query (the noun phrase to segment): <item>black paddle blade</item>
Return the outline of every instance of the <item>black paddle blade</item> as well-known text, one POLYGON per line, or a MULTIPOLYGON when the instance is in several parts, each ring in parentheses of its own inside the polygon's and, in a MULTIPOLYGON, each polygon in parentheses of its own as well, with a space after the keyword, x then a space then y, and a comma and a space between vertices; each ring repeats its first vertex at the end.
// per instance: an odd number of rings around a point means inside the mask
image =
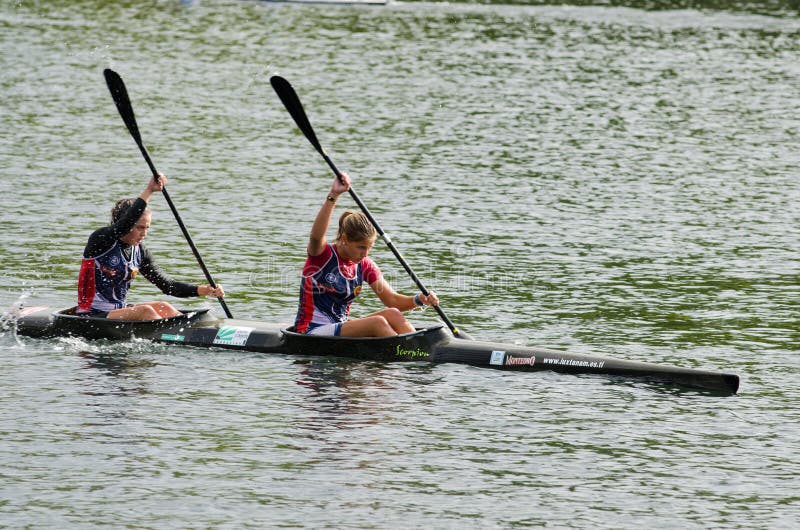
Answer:
POLYGON ((271 76, 270 81, 271 85, 299 128, 318 152, 324 156, 324 152, 318 140, 307 116, 296 92, 290 83, 285 79, 279 76, 271 76))
POLYGON ((135 116, 132 107, 125 85, 121 77, 114 71, 110 69, 104 69, 104 75, 106 82, 115 104, 123 120, 132 136, 137 144, 141 145, 142 142, 135 116))

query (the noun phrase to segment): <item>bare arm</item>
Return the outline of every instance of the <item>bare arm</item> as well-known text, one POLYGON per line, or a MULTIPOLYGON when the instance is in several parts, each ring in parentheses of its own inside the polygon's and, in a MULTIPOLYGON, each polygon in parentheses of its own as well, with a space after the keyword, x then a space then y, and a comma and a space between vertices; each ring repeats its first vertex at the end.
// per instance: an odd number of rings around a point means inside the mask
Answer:
POLYGON ((338 178, 335 178, 330 191, 319 211, 312 226, 307 251, 309 256, 316 256, 323 252, 326 244, 326 233, 330 224, 336 201, 340 195, 348 190, 350 186, 350 181, 347 175, 343 174, 344 183, 340 182, 338 178))
MULTIPOLYGON (((395 308, 403 311, 407 311, 418 307, 414 296, 404 295, 393 290, 390 284, 382 277, 369 285, 385 306, 395 308)), ((435 293, 431 291, 428 296, 420 294, 419 299, 423 305, 434 305, 438 304, 438 298, 435 293)))

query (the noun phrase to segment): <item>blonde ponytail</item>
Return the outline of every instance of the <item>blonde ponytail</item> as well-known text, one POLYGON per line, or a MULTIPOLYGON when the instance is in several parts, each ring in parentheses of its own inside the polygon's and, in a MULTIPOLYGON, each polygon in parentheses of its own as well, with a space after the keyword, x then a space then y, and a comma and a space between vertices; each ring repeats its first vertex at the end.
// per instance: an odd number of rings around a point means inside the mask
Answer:
POLYGON ((341 241, 343 236, 349 241, 354 242, 374 239, 376 235, 375 229, 368 219, 363 213, 350 210, 347 210, 340 216, 336 241, 337 243, 341 241))

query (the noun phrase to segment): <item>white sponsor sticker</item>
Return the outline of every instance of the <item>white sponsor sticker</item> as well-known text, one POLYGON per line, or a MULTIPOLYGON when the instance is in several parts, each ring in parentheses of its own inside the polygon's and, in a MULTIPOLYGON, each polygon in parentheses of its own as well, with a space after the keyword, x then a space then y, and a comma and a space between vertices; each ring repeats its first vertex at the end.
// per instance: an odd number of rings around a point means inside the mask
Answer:
POLYGON ((490 365, 503 365, 505 360, 506 352, 504 351, 492 351, 490 359, 490 365))
POLYGON ((240 327, 221 327, 218 331, 214 340, 213 339, 213 344, 222 345, 227 345, 244 346, 246 343, 249 336, 254 328, 240 327))

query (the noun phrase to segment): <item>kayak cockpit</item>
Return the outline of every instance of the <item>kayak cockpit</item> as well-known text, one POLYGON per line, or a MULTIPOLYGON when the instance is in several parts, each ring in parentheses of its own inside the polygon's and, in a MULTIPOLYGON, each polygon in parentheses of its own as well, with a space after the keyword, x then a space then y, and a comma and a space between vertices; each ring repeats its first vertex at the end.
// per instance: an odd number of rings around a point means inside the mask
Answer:
POLYGON ((52 313, 52 322, 51 326, 53 335, 61 336, 65 335, 78 336, 89 339, 122 339, 139 338, 150 339, 159 335, 163 330, 179 328, 204 320, 210 320, 214 319, 207 308, 192 310, 180 310, 182 314, 171 317, 160 319, 137 321, 116 320, 100 317, 81 315, 77 313, 77 306, 52 313))
POLYGON ((295 332, 293 327, 281 329, 288 353, 310 355, 329 355, 384 362, 409 361, 431 361, 436 344, 450 340, 451 336, 442 325, 438 324, 425 328, 419 328, 410 333, 388 337, 353 337, 309 335, 295 332))

